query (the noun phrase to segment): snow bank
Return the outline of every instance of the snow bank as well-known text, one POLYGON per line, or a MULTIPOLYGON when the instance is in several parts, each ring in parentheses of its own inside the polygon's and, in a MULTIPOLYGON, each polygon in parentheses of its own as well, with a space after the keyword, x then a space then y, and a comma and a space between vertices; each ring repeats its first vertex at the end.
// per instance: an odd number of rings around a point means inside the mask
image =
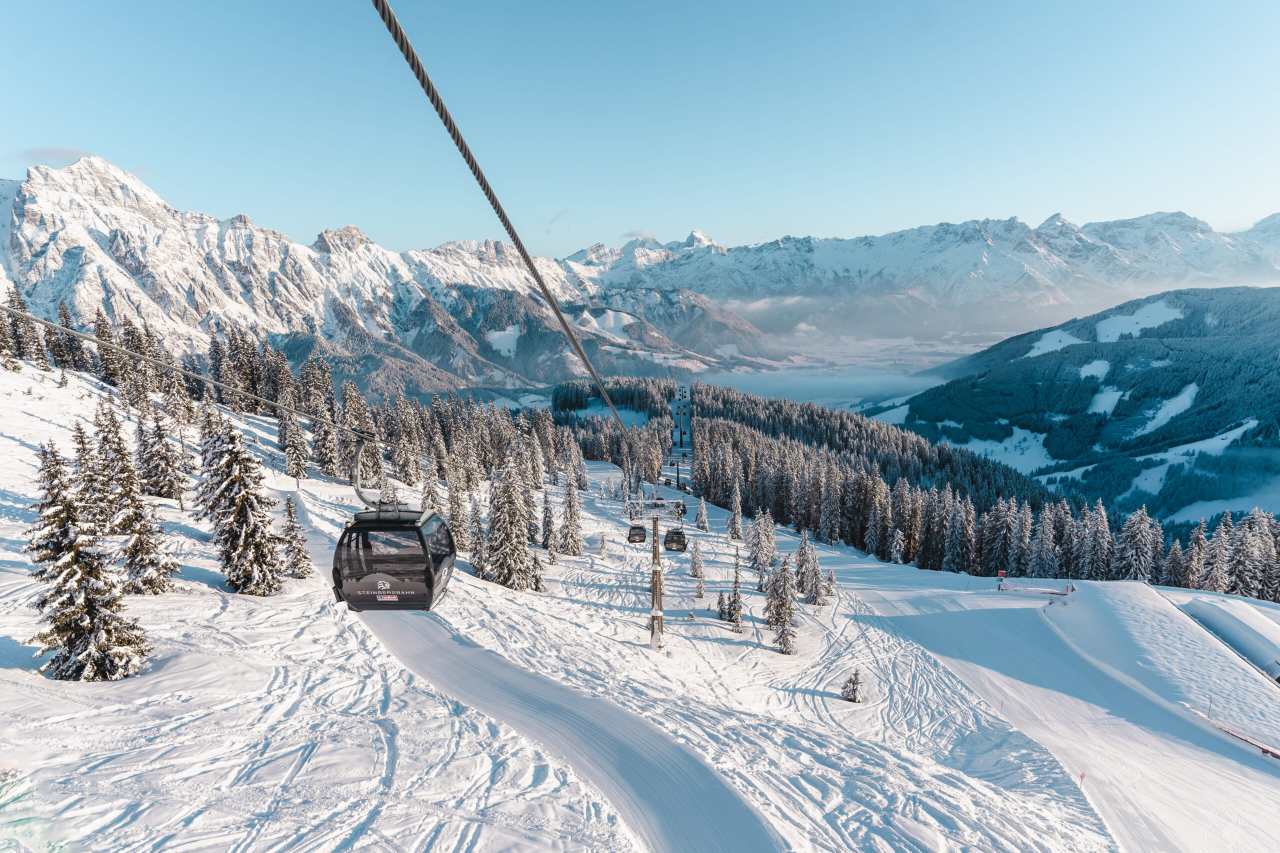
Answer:
POLYGON ((1110 372, 1110 362, 1103 359, 1096 359, 1080 367, 1079 372, 1081 378, 1095 378, 1102 380, 1110 372))
POLYGON ((1270 606, 1274 613, 1273 618, 1268 618, 1261 610, 1266 604, 1236 597, 1196 591, 1180 591, 1183 595, 1171 595, 1181 609, 1204 626, 1242 656, 1274 680, 1280 680, 1280 620, 1280 607, 1270 606))

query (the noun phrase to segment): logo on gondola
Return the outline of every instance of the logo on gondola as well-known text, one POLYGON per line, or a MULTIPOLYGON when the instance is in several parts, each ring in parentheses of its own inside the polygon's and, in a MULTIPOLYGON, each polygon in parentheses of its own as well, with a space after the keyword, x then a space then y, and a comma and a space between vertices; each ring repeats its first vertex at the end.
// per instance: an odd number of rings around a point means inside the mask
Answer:
POLYGON ((377 589, 381 591, 390 590, 390 583, 387 581, 377 581, 377 589))

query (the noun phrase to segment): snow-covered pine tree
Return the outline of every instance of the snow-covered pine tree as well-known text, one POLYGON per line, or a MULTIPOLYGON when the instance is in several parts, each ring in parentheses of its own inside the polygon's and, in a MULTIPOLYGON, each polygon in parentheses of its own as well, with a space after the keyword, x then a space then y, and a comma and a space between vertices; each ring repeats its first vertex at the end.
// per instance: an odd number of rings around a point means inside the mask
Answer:
POLYGON ((99 550, 95 525, 79 513, 77 490, 71 487, 66 467, 53 443, 41 448, 38 478, 43 496, 34 507, 38 515, 27 548, 37 566, 31 577, 43 585, 35 604, 45 628, 31 640, 52 657, 41 665, 41 671, 56 679, 90 681, 120 680, 138 671, 150 649, 139 625, 120 614, 122 594, 119 578, 99 550))
POLYGON ((797 555, 797 567, 798 585, 804 590, 806 603, 817 606, 825 604, 825 590, 816 549, 805 531, 802 535, 797 555))
POLYGON ((289 577, 299 579, 309 577, 313 574, 314 568, 308 551, 304 532, 297 518, 296 508, 292 496, 286 496, 284 504, 284 522, 280 537, 283 541, 283 573, 289 577))
POLYGON ((72 436, 76 468, 76 501, 80 508, 80 517, 83 522, 92 523, 99 531, 108 519, 112 504, 109 486, 99 459, 97 449, 81 423, 77 420, 72 429, 72 436))
POLYGON ((704 565, 700 541, 695 541, 690 551, 690 577, 702 579, 704 576, 704 565))
POLYGON ((178 567, 168 552, 159 526, 150 507, 143 500, 140 483, 134 467, 130 465, 122 471, 116 495, 116 513, 108 528, 125 537, 118 554, 124 574, 124 592, 132 594, 160 594, 173 589, 172 578, 178 567))
POLYGON ((273 504, 262 492, 262 475, 257 460, 245 447, 239 431, 224 423, 210 450, 210 463, 203 473, 200 493, 202 510, 214 523, 214 541, 218 548, 223 572, 229 587, 235 592, 260 596, 272 595, 280 590, 282 567, 276 538, 271 529, 270 510, 273 504))
POLYGON ((322 405, 314 418, 311 449, 311 457, 322 474, 331 477, 338 476, 340 456, 337 433, 329 406, 322 405))
POLYGON ((278 438, 278 445, 284 457, 286 475, 293 478, 298 482, 307 476, 307 461, 308 453, 307 442, 293 409, 297 402, 291 392, 286 391, 284 397, 277 408, 278 438))
POLYGON ((707 510, 705 497, 699 497, 699 506, 695 520, 695 527, 699 530, 704 532, 709 531, 709 524, 707 514, 707 510))
POLYGON ((731 540, 739 540, 743 539, 742 528, 742 506, 740 480, 736 477, 733 482, 730 498, 730 512, 727 523, 727 531, 731 540))
POLYGON ((1270 537, 1270 526, 1258 508, 1254 508, 1234 529, 1231 542, 1231 557, 1229 563, 1229 573, 1228 593, 1256 598, 1260 591, 1265 571, 1266 560, 1264 548, 1269 545, 1274 550, 1274 544, 1270 537), (1263 535, 1268 538, 1264 544, 1263 535))
POLYGON ((543 500, 541 526, 541 537, 540 544, 543 549, 550 549, 556 537, 554 514, 551 502, 551 490, 543 489, 543 500))
POLYGON ((177 501, 180 509, 185 509, 183 499, 186 476, 185 472, 186 464, 185 453, 169 439, 169 433, 158 410, 152 408, 150 425, 145 424, 140 417, 136 432, 136 456, 143 494, 177 501))
POLYGON ((764 591, 766 577, 773 565, 777 553, 773 518, 768 509, 758 511, 750 529, 748 544, 749 550, 750 569, 757 575, 757 591, 764 591))
POLYGON ((531 569, 531 588, 533 591, 540 592, 544 591, 544 584, 543 580, 544 568, 538 555, 535 552, 532 556, 531 569))
POLYGON ((853 672, 844 683, 841 690, 841 698, 847 701, 856 703, 861 702, 861 688, 862 682, 859 668, 855 668, 853 672))
POLYGON ((1193 589, 1200 588, 1205 568, 1205 563, 1208 547, 1205 522, 1202 518, 1192 532, 1188 541, 1188 545, 1184 552, 1184 575, 1187 587, 1193 589))
POLYGON ((22 367, 17 359, 10 325, 4 318, 0 318, 0 367, 10 371, 19 371, 22 367))
POLYGON ((1165 585, 1178 586, 1183 587, 1187 586, 1186 579, 1186 561, 1180 541, 1175 539, 1164 559, 1164 563, 1161 570, 1161 577, 1160 582, 1165 585))
POLYGON ((1112 533, 1105 505, 1098 498, 1092 511, 1089 515, 1087 528, 1088 538, 1088 578, 1094 580, 1105 580, 1114 578, 1112 566, 1115 547, 1115 540, 1112 533))
POLYGON ((1224 513, 1208 545, 1201 585, 1202 589, 1215 592, 1227 592, 1231 582, 1231 546, 1234 528, 1230 512, 1224 513))
POLYGON ((726 603, 726 610, 727 620, 738 634, 743 632, 742 618, 744 606, 741 594, 740 553, 735 548, 732 588, 726 603))
POLYGON ((718 592, 717 603, 717 616, 722 621, 728 621, 728 613, 727 600, 724 591, 722 590, 718 592))
POLYGON ((107 318, 100 307, 96 310, 94 322, 94 335, 98 343, 97 348, 97 361, 99 377, 108 385, 118 385, 120 376, 118 351, 114 347, 116 343, 113 331, 107 318))
POLYGON ((480 506, 478 495, 472 493, 470 500, 469 514, 471 523, 471 560, 476 576, 489 580, 488 565, 488 536, 480 506))
POLYGON ((1036 578, 1056 578, 1059 573, 1059 553, 1055 542, 1054 519, 1046 507, 1040 514, 1030 548, 1030 560, 1028 570, 1028 576, 1036 578))
POLYGON ((470 552, 470 526, 467 511, 467 494, 464 483, 464 478, 457 460, 451 458, 447 471, 447 488, 448 520, 457 550, 470 552))
POLYGON ((775 632, 775 641, 783 654, 793 654, 796 634, 793 624, 794 616, 795 577, 791 567, 790 555, 782 560, 780 568, 771 574, 768 588, 766 604, 766 618, 770 626, 775 632))
POLYGON ((573 477, 567 477, 564 489, 564 502, 563 515, 559 535, 559 552, 571 556, 579 556, 582 551, 582 536, 580 510, 577 483, 573 477))
POLYGON ((21 316, 7 315, 11 325, 12 344, 17 357, 30 362, 39 369, 48 370, 49 364, 42 337, 37 326, 27 314, 28 307, 16 287, 9 291, 8 306, 15 311, 21 312, 21 316))
POLYGON ((1144 505, 1128 516, 1118 537, 1113 566, 1114 575, 1117 579, 1148 582, 1154 569, 1151 563, 1152 551, 1150 540, 1150 520, 1144 505))
POLYGON ((824 577, 823 584, 823 597, 835 595, 836 583, 833 569, 828 569, 824 577))
POLYGON ((890 538, 889 555, 890 562, 897 564, 904 564, 905 538, 901 528, 893 527, 890 538))
POLYGON ((525 516, 520 493, 520 476, 512 461, 508 460, 500 472, 489 513, 488 555, 490 576, 498 583, 516 590, 533 589, 532 566, 528 546, 525 516))

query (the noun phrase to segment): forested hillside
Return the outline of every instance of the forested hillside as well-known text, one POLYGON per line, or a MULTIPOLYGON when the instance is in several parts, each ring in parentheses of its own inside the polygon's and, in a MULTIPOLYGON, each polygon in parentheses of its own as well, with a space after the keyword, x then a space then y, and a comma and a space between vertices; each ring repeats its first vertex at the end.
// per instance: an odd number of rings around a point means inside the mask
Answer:
POLYGON ((1276 341, 1280 339, 1280 288, 1229 288, 1173 291, 1122 305, 1109 311, 1016 337, 938 370, 953 381, 918 394, 894 412, 896 422, 932 440, 943 440, 1003 459, 1062 491, 1130 510, 1144 504, 1154 515, 1183 523, 1227 509, 1244 511, 1256 502, 1275 510, 1280 488, 1280 375, 1276 341))

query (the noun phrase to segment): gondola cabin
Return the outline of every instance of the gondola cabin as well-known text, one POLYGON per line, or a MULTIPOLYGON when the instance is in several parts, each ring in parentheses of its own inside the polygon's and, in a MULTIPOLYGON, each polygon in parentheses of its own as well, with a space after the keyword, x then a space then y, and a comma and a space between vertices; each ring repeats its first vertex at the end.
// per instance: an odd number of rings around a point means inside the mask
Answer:
POLYGON ((664 548, 668 551, 682 552, 686 551, 687 545, 687 539, 683 530, 679 528, 672 528, 665 533, 663 542, 664 548))
POLYGON ((632 524, 629 528, 627 539, 628 542, 634 544, 644 543, 647 537, 646 528, 643 524, 632 524))
POLYGON ((442 601, 453 571, 457 551, 448 524, 437 514, 424 512, 401 505, 393 508, 384 507, 356 513, 339 540, 334 556, 333 577, 335 596, 352 610, 430 610, 442 601))

